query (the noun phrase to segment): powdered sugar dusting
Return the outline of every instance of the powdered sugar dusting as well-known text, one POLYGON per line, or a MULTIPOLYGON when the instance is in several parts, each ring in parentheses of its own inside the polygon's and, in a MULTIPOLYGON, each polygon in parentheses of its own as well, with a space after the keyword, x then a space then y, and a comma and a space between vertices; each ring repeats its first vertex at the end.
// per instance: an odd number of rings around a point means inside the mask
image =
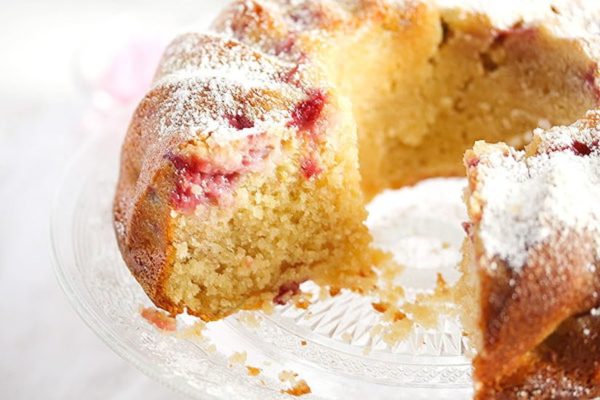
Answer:
POLYGON ((506 261, 510 267, 519 270, 526 263, 530 250, 542 243, 552 234, 566 230, 589 233, 595 242, 595 248, 600 249, 600 162, 600 151, 598 144, 600 133, 597 127, 587 127, 583 121, 568 127, 555 127, 548 131, 536 130, 534 142, 539 141, 535 154, 528 156, 525 151, 495 149, 482 155, 478 167, 479 193, 485 203, 479 233, 488 257, 498 257, 506 261), (582 155, 577 149, 576 143, 583 144, 590 152, 582 155))
POLYGON ((214 141, 220 142, 258 134, 275 125, 284 126, 290 115, 294 103, 304 95, 301 89, 280 79, 293 65, 253 50, 238 42, 217 35, 187 34, 178 38, 167 50, 159 68, 152 91, 161 97, 161 101, 156 102, 153 121, 156 125, 156 134, 160 139, 176 135, 185 140, 210 135, 214 141), (242 126, 231 124, 232 115, 249 122, 242 126))

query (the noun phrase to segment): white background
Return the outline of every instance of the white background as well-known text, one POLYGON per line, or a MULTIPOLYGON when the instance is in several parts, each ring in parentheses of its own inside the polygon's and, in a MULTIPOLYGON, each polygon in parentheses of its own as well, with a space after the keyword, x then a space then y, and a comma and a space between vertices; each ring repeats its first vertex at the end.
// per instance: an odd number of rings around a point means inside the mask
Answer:
MULTIPOLYGON (((0 399, 178 399, 183 398, 153 382, 117 356, 90 331, 70 307, 57 284, 52 268, 48 225, 51 202, 68 160, 77 147, 90 137, 96 126, 102 124, 95 109, 102 107, 109 116, 114 108, 108 108, 78 76, 77 70, 82 54, 96 54, 101 61, 103 52, 128 40, 127 27, 164 33, 174 26, 210 19, 225 1, 159 1, 155 2, 127 0, 92 3, 72 0, 30 1, 0 3, 0 211, 0 316, 0 399)), ((92 56, 91 64, 98 64, 92 56)))

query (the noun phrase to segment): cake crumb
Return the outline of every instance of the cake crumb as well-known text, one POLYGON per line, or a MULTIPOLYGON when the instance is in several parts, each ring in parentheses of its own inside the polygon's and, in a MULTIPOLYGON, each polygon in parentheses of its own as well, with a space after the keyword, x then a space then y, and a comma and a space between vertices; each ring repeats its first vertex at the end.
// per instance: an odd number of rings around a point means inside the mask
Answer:
POLYGON ((284 382, 295 383, 298 374, 292 371, 284 370, 279 373, 278 377, 281 382, 284 382))
POLYGON ((253 312, 243 312, 245 313, 241 313, 238 317, 238 321, 242 323, 244 325, 249 328, 258 328, 263 320, 255 313, 253 312))
POLYGON ((346 332, 345 332, 341 335, 341 339, 346 343, 351 343, 352 339, 352 335, 350 333, 346 332))
POLYGON ((151 307, 145 307, 140 310, 140 314, 146 321, 160 330, 170 332, 176 331, 177 324, 175 318, 171 316, 167 313, 161 310, 151 307))
POLYGON ((378 325, 375 325, 371 328, 369 333, 371 338, 373 338, 380 335, 382 332, 384 328, 384 326, 380 324, 376 324, 378 325))
POLYGON ((394 322, 403 320, 407 318, 406 314, 399 310, 395 310, 397 311, 394 311, 393 316, 392 318, 394 322))
POLYGON ((436 278, 436 290, 441 291, 439 292, 446 291, 448 288, 447 284, 442 274, 438 272, 436 278))
POLYGON ((331 297, 329 290, 322 287, 319 290, 318 300, 322 302, 325 301, 331 297))
POLYGON ((300 342, 301 346, 306 346, 307 345, 307 341, 305 340, 303 340, 300 342))
POLYGON ((177 337, 181 339, 196 340, 203 340, 205 339, 202 333, 206 326, 206 323, 202 321, 197 321, 192 325, 183 329, 180 329, 177 333, 177 337))
POLYGON ((274 306, 272 302, 267 301, 262 304, 261 311, 267 315, 272 315, 274 311, 274 306))
POLYGON ((301 298, 296 301, 295 305, 297 308, 307 310, 311 303, 305 299, 301 298))
POLYGON ((389 306, 388 304, 380 302, 376 303, 371 303, 372 306, 374 310, 380 313, 385 313, 387 310, 389 306))
POLYGON ((247 358, 247 354, 244 350, 243 352, 235 352, 229 357, 229 361, 230 365, 236 365, 243 364, 246 362, 247 358))
POLYGON ((296 396, 300 396, 311 393, 311 389, 310 388, 304 379, 297 380, 298 376, 296 372, 285 370, 280 372, 278 377, 281 382, 285 382, 292 386, 290 389, 280 391, 283 393, 286 393, 290 395, 296 396))
POLYGON ((213 354, 216 353, 217 349, 215 345, 214 344, 210 344, 206 349, 206 350, 209 354, 213 354))
POLYGON ((247 365, 246 368, 249 376, 257 376, 262 372, 260 368, 255 367, 247 365))
POLYGON ((413 321, 408 319, 404 319, 393 323, 393 324, 386 328, 384 334, 382 335, 382 339, 388 346, 392 347, 396 345, 400 342, 406 339, 409 335, 414 325, 413 321))
POLYGON ((309 385, 307 384, 305 380, 300 380, 299 382, 295 384, 292 388, 285 390, 283 392, 293 396, 302 396, 311 393, 311 389, 309 385))

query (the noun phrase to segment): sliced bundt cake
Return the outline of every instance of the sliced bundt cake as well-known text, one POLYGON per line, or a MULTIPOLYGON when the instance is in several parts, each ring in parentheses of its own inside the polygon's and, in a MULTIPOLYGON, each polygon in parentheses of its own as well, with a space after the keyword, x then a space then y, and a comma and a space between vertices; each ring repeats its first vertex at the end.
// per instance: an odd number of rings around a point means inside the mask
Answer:
POLYGON ((476 139, 524 144, 534 127, 571 123, 599 104, 597 60, 578 5, 567 1, 564 6, 539 5, 541 13, 499 20, 485 10, 459 6, 460 2, 439 6, 427 1, 358 0, 242 0, 231 3, 207 34, 191 33, 180 37, 167 49, 152 87, 135 112, 124 143, 114 210, 118 241, 126 263, 155 304, 175 314, 186 310, 205 319, 218 319, 242 308, 255 308, 268 301, 284 302, 306 278, 338 286, 367 288, 372 266, 381 256, 369 247, 370 237, 364 225, 366 200, 384 189, 410 184, 428 177, 462 175, 461 155, 476 139))

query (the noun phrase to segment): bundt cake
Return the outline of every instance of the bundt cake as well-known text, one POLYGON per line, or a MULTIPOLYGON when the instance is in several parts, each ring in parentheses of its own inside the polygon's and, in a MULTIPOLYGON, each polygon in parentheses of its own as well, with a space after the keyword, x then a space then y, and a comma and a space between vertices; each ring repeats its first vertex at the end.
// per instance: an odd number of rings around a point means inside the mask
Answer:
POLYGON ((511 398, 592 398, 600 395, 600 309, 594 308, 600 306, 600 126, 600 112, 589 112, 587 117, 572 125, 534 131, 533 141, 520 151, 503 144, 490 145, 479 141, 465 156, 469 182, 466 197, 470 222, 466 226, 468 237, 464 269, 475 290, 466 318, 472 340, 478 350, 473 364, 479 399, 511 398))
POLYGON ((151 88, 135 111, 123 145, 120 176, 114 204, 114 223, 121 252, 130 270, 156 305, 174 314, 186 311, 207 320, 219 319, 237 310, 257 308, 267 301, 285 302, 305 279, 340 287, 363 288, 371 284, 372 268, 384 256, 369 247, 371 239, 365 225, 365 202, 384 189, 408 185, 428 177, 464 175, 461 156, 476 140, 503 141, 521 147, 537 126, 568 125, 599 104, 600 95, 594 26, 589 21, 591 13, 582 11, 584 1, 528 2, 510 8, 514 15, 500 17, 485 8, 489 5, 463 7, 460 1, 326 0, 233 0, 207 33, 188 33, 177 38, 166 50, 151 88), (535 14, 519 12, 535 3, 535 14))

